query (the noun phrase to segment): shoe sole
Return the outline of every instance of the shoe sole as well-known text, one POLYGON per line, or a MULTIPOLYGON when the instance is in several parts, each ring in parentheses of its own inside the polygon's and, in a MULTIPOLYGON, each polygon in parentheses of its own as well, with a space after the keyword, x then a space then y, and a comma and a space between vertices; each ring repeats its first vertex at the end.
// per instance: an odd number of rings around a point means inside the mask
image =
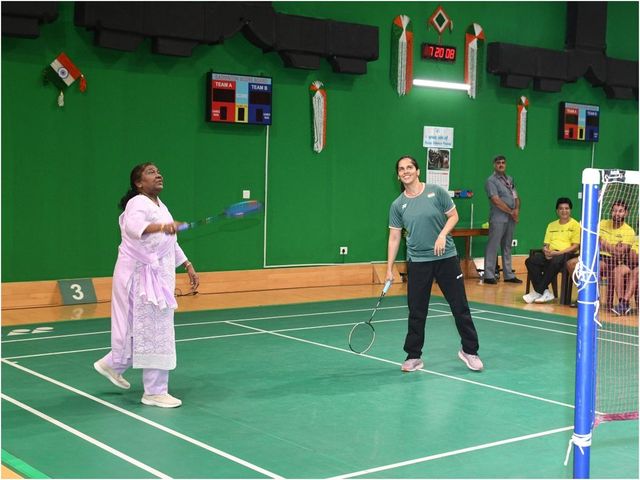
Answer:
POLYGON ((541 304, 550 302, 554 300, 555 300, 555 296, 554 298, 548 299, 543 300, 539 299, 534 300, 534 304, 535 303, 541 304))
POLYGON ((157 402, 152 400, 146 399, 144 397, 140 400, 142 404, 150 406, 154 406, 162 408, 176 408, 181 406, 183 402, 181 402, 177 404, 169 404, 157 402))
POLYGON ((416 365, 414 368, 410 369, 401 368, 401 371, 406 372, 411 372, 422 369, 424 367, 424 363, 422 362, 419 363, 421 364, 416 365))
POLYGON ((477 369, 472 367, 464 355, 459 351, 458 353, 458 357, 463 361, 470 370, 475 371, 481 371, 482 369, 483 368, 477 369))
POLYGON ((122 389, 127 390, 130 388, 130 384, 127 384, 126 386, 119 383, 105 370, 100 366, 99 362, 95 362, 94 365, 94 369, 100 374, 106 378, 113 384, 118 387, 122 389))

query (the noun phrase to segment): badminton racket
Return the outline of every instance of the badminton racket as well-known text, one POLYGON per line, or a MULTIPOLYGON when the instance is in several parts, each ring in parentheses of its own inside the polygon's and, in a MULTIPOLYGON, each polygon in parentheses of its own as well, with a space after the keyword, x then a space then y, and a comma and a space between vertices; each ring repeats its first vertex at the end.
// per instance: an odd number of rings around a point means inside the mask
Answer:
POLYGON ((226 218, 242 218, 251 214, 258 213, 263 210, 263 205, 259 202, 255 200, 249 200, 232 204, 219 214, 196 221, 188 223, 184 223, 178 226, 179 231, 190 229, 204 225, 226 218))
POLYGON ((372 346, 375 340, 376 333, 372 323, 373 318, 377 311, 384 296, 385 296, 391 285, 391 280, 388 280, 385 284, 381 294, 368 321, 358 323, 351 329, 348 341, 350 349, 355 353, 362 354, 368 351, 372 346))

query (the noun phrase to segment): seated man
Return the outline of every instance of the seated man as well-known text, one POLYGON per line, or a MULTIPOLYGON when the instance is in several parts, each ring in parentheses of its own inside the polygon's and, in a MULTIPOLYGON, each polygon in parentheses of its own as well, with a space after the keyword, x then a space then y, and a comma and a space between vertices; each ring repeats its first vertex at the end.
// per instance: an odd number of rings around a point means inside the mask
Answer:
POLYGON ((543 243, 543 252, 538 252, 526 259, 525 263, 533 288, 531 292, 522 296, 526 303, 544 303, 554 299, 554 295, 547 288, 554 276, 562 269, 570 255, 575 253, 579 249, 581 232, 580 225, 571 215, 572 202, 569 198, 561 197, 556 201, 556 213, 559 219, 548 224, 543 243))
POLYGON ((619 316, 628 315, 631 311, 630 302, 631 298, 637 294, 638 284, 638 239, 637 236, 634 243, 629 251, 627 263, 618 265, 614 267, 613 272, 614 289, 618 295, 619 301, 617 305, 612 308, 612 312, 619 316))
POLYGON ((609 278, 609 282, 613 282, 614 292, 618 293, 618 306, 609 306, 615 315, 626 315, 630 310, 628 302, 624 297, 626 292, 625 283, 626 278, 637 263, 637 256, 634 257, 632 249, 636 238, 636 231, 625 222, 628 211, 626 203, 621 200, 615 200, 612 206, 610 219, 601 221, 599 226, 600 246, 600 265, 601 275, 609 278), (631 262, 633 257, 636 262, 631 262))

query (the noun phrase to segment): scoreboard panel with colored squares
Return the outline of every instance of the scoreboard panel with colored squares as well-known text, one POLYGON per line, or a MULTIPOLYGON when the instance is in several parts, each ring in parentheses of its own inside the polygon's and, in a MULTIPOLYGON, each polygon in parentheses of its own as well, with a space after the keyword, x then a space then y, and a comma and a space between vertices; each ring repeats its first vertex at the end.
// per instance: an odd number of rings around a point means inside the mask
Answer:
POLYGON ((209 72, 206 83, 207 89, 206 120, 210 122, 232 123, 266 125, 272 125, 272 81, 271 77, 250 76, 209 72))

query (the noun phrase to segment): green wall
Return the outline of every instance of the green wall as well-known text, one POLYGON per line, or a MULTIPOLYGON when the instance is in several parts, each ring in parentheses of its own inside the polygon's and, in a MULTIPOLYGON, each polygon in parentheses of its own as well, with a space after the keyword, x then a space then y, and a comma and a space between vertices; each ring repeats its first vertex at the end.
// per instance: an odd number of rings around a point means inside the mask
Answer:
MULTIPOLYGON (((393 166, 400 154, 410 154, 425 162, 421 131, 425 124, 455 127, 451 189, 473 189, 475 198, 456 200, 463 226, 469 225, 472 202, 476 226, 486 220, 488 207, 483 188, 495 154, 504 153, 522 199, 521 221, 516 233, 519 254, 540 245, 546 224, 554 217, 555 198, 567 195, 577 202, 582 169, 591 165, 592 146, 556 140, 558 101, 598 104, 601 108, 601 139, 594 149, 595 167, 638 169, 638 102, 607 99, 603 91, 582 79, 555 94, 500 88, 498 78, 481 70, 483 84, 475 101, 462 92, 414 88, 406 97, 398 97, 389 81, 390 21, 401 12, 413 19, 416 44, 437 41, 437 32, 424 26, 438 2, 275 2, 277 12, 374 25, 380 28, 380 56, 362 76, 335 74, 324 59, 319 71, 286 69, 275 52, 264 54, 239 34, 220 45, 196 47, 191 58, 176 58, 151 54, 148 40, 133 54, 93 46, 93 34, 73 25, 73 3, 61 3, 58 21, 43 26, 39 39, 2 38, 2 282, 111 275, 119 241, 117 202, 128 187, 128 174, 135 163, 156 161, 166 177, 162 197, 177 220, 191 220, 210 215, 241 198, 242 190, 251 189, 252 197, 267 202, 266 255, 264 259, 264 216, 219 223, 181 234, 180 243, 200 271, 251 269, 269 266, 386 260, 388 206, 399 192, 393 166), (214 125, 204 122, 204 75, 211 71, 273 76, 273 124, 269 129, 257 126, 214 125), (65 108, 57 108, 55 87, 41 85, 41 71, 63 50, 87 77, 88 91, 81 95, 74 84, 67 92, 65 108), (308 87, 313 80, 324 81, 328 96, 327 148, 319 155, 312 151, 311 111, 308 87), (529 96, 528 139, 524 152, 515 146, 516 100, 521 95, 529 96), (349 246, 349 256, 339 257, 338 246, 349 246), (268 169, 265 183, 266 152, 268 169)), ((488 42, 496 41, 558 49, 564 47, 565 4, 561 2, 454 2, 441 4, 454 21, 454 31, 443 33, 443 43, 458 46, 459 60, 451 65, 420 61, 417 47, 414 53, 415 77, 463 81, 463 32, 472 21, 483 26, 488 42)), ((638 3, 611 2, 608 11, 607 54, 618 58, 638 60, 638 3)), ((484 239, 474 242, 474 256, 483 255, 484 239)))

